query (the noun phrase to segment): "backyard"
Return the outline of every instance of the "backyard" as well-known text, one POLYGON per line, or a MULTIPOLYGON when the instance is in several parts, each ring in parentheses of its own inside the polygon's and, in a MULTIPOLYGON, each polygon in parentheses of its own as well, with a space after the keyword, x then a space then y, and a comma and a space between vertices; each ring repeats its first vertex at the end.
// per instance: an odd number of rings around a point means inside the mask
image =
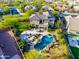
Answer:
POLYGON ((62 59, 71 59, 70 56, 69 51, 67 45, 63 36, 65 35, 63 34, 62 34, 60 29, 58 29, 54 31, 49 31, 50 33, 56 35, 56 38, 58 42, 58 45, 56 45, 52 46, 49 50, 45 49, 47 50, 41 50, 41 52, 36 50, 35 48, 35 50, 31 50, 27 52, 24 53, 25 58, 27 59, 31 58, 29 59, 40 59, 38 58, 43 59, 49 59, 47 58, 52 59, 59 59, 57 58, 62 59), (34 52, 36 53, 33 53, 34 52), (28 56, 30 57, 27 57, 28 56))

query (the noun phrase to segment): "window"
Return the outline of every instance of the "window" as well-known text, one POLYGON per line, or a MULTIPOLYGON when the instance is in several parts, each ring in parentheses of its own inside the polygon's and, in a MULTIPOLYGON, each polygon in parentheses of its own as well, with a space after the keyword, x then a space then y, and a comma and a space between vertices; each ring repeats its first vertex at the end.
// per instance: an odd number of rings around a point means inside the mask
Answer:
POLYGON ((44 20, 40 20, 40 24, 44 24, 44 20))

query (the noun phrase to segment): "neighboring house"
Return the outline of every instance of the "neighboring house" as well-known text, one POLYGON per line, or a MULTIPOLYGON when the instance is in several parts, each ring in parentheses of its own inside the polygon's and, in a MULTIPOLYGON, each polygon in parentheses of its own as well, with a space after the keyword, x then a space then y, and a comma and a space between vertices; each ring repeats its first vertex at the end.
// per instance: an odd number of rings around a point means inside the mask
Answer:
POLYGON ((53 7, 46 5, 44 6, 42 6, 42 10, 54 10, 53 7))
POLYGON ((73 16, 79 16, 79 14, 77 13, 73 13, 63 12, 65 13, 61 13, 65 16, 70 16, 68 15, 73 16))
POLYGON ((43 15, 46 15, 48 18, 48 24, 49 28, 53 28, 54 26, 55 20, 55 16, 51 13, 53 12, 47 11, 49 12, 43 12, 43 15))
MULTIPOLYGON (((75 15, 77 15, 77 16, 74 16, 74 17, 70 14, 64 16, 67 23, 66 25, 66 28, 69 35, 68 35, 68 39, 70 46, 72 46, 72 47, 78 47, 79 48, 79 36, 78 35, 79 35, 79 26, 78 25, 79 25, 79 16, 76 14, 75 15)), ((73 14, 74 15, 74 14, 73 14)))
POLYGON ((13 3, 17 1, 28 2, 32 2, 34 0, 4 0, 4 3, 9 3, 7 2, 13 3))
POLYGON ((31 9, 37 11, 38 9, 38 7, 36 6, 28 5, 30 6, 26 6, 25 5, 24 10, 28 10, 31 9))
POLYGON ((34 0, 24 0, 27 2, 32 2, 34 0))
POLYGON ((74 4, 78 3, 79 1, 79 0, 67 0, 67 2, 74 4))
POLYGON ((44 15, 37 13, 36 14, 32 14, 30 18, 30 22, 33 26, 34 25, 40 29, 48 30, 48 17, 44 15))
POLYGON ((14 0, 10 0, 10 3, 14 3, 16 1, 14 0))
POLYGON ((79 35, 79 25, 78 27, 79 23, 79 16, 75 17, 73 17, 70 21, 69 19, 69 23, 68 32, 74 34, 79 35))
POLYGON ((67 24, 66 25, 66 29, 68 29, 69 25, 69 20, 73 19, 72 18, 70 15, 68 16, 63 17, 65 18, 67 24))
POLYGON ((31 8, 29 6, 25 6, 24 9, 25 10, 29 10, 31 8))
POLYGON ((46 2, 51 3, 55 1, 56 0, 45 0, 46 2))
POLYGON ((0 59, 23 59, 23 57, 18 46, 16 42, 16 40, 11 30, 9 29, 4 30, 0 31, 0 59))
POLYGON ((38 10, 38 7, 37 6, 33 6, 32 9, 36 11, 38 10))
POLYGON ((79 5, 77 5, 73 7, 76 12, 79 13, 79 5))
POLYGON ((79 35, 79 25, 78 27, 79 23, 79 16, 75 17, 67 16, 65 18, 67 22, 68 33, 71 34, 79 35))
POLYGON ((67 2, 72 4, 76 4, 77 0, 67 0, 67 2))
POLYGON ((7 2, 13 3, 16 1, 14 0, 4 0, 4 3, 9 3, 7 2))
POLYGON ((9 11, 11 12, 8 13, 13 15, 16 14, 22 15, 24 14, 20 12, 19 9, 18 9, 14 7, 9 7, 9 11))
POLYGON ((9 7, 10 14, 13 14, 11 15, 15 14, 19 14, 19 11, 18 13, 17 8, 13 7, 9 7))

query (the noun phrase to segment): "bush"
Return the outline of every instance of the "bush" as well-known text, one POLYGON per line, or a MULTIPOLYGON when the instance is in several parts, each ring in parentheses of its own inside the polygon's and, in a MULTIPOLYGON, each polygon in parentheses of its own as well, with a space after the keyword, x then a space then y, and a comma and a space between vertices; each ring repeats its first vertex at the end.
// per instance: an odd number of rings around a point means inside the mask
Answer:
POLYGON ((25 59, 47 59, 47 58, 40 55, 37 50, 29 50, 31 51, 27 52, 24 53, 25 59))
POLYGON ((50 11, 55 15, 58 15, 60 13, 58 11, 54 10, 50 11))
POLYGON ((5 27, 0 21, 0 30, 6 29, 6 25, 5 27))
POLYGON ((3 12, 0 12, 0 16, 4 15, 3 14, 3 12))
POLYGON ((63 24, 59 19, 55 24, 55 28, 58 29, 60 29, 63 24))
POLYGON ((4 12, 5 14, 9 14, 9 10, 10 11, 7 5, 5 8, 4 6, 4 12))
POLYGON ((25 42, 20 40, 18 43, 20 48, 23 50, 23 49, 26 45, 25 42))

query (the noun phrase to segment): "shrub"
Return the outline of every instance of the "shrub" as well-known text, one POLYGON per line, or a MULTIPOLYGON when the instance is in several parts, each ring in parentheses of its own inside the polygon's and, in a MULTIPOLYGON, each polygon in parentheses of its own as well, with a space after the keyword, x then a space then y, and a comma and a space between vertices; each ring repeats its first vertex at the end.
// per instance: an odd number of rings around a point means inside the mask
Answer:
POLYGON ((7 5, 5 8, 4 6, 4 12, 5 14, 9 14, 9 9, 7 5))

